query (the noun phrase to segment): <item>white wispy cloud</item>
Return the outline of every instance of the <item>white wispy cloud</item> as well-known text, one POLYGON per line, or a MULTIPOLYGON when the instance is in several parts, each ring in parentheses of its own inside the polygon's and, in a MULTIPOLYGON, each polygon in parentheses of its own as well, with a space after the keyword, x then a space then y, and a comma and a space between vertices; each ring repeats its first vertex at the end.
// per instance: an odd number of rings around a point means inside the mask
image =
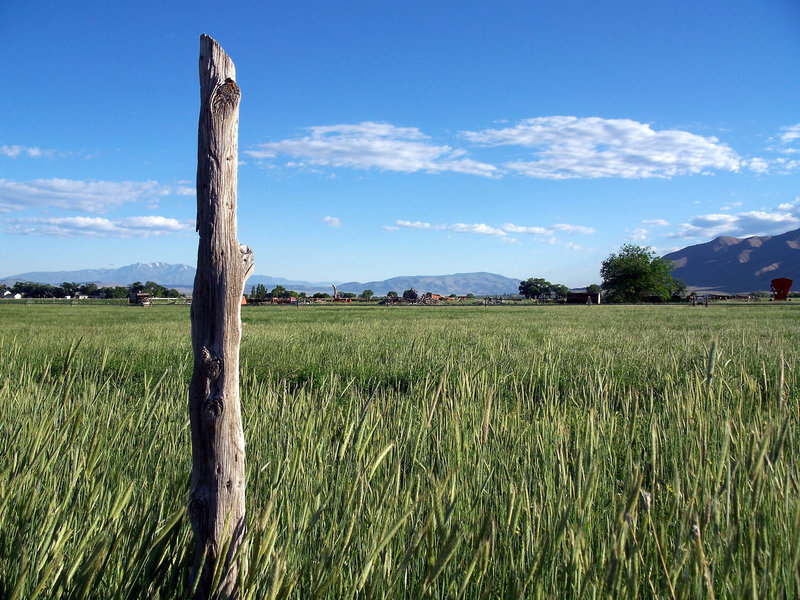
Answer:
MULTIPOLYGON (((464 223, 442 224, 433 224, 421 221, 397 220, 393 226, 384 226, 384 229, 392 231, 402 228, 429 230, 451 231, 457 233, 464 233, 504 237, 514 234, 528 234, 536 236, 551 236, 555 232, 562 232, 570 234, 592 234, 596 232, 593 228, 584 226, 560 223, 549 227, 535 226, 526 226, 509 223, 497 226, 480 223, 468 224, 464 223)), ((516 238, 508 238, 516 242, 516 238)))
POLYGON ((338 217, 330 216, 326 216, 319 220, 332 227, 337 228, 341 228, 341 221, 338 217))
POLYGON ((395 223, 396 226, 400 228, 426 229, 431 229, 432 225, 427 222, 415 221, 401 220, 397 220, 395 223))
POLYGON ((754 171, 760 174, 766 173, 775 174, 788 174, 800 168, 800 160, 787 158, 787 155, 794 155, 800 152, 800 123, 782 127, 777 135, 769 138, 770 144, 766 149, 771 152, 781 155, 774 158, 763 158, 759 157, 751 159, 748 166, 754 171))
POLYGON ((405 172, 454 172, 492 177, 497 175, 497 167, 468 158, 464 150, 454 149, 447 145, 435 145, 416 127, 400 127, 387 123, 363 122, 361 123, 311 127, 307 136, 259 144, 255 150, 246 150, 244 154, 257 159, 271 159, 283 155, 294 158, 290 164, 294 166, 309 165, 366 169, 375 168, 388 171, 405 172))
POLYGON ((757 173, 762 174, 768 171, 770 166, 769 161, 763 158, 759 157, 754 157, 745 162, 749 169, 757 173))
POLYGON ((589 251, 593 250, 583 246, 570 241, 566 242, 566 247, 576 252, 589 251))
POLYGON ((596 232, 595 228, 579 225, 558 223, 548 227, 536 226, 521 226, 510 223, 506 223, 501 228, 510 233, 516 233, 537 235, 550 236, 555 232, 560 232, 572 234, 576 233, 589 235, 596 232))
POLYGON ((463 223, 445 224, 438 224, 434 225, 428 222, 401 220, 395 221, 395 229, 400 228, 405 228, 427 230, 452 231, 458 233, 464 233, 484 235, 504 236, 508 234, 501 229, 485 224, 480 223, 470 224, 463 223))
POLYGON ((462 136, 471 142, 485 146, 519 146, 532 149, 533 160, 515 160, 504 164, 507 169, 528 177, 548 179, 593 178, 611 177, 630 178, 672 177, 677 175, 703 173, 715 170, 726 171, 738 171, 742 165, 742 160, 737 153, 714 137, 705 137, 681 130, 653 130, 650 125, 627 119, 582 118, 571 116, 551 116, 527 119, 512 127, 462 132, 462 136))
POLYGON ((17 158, 21 156, 26 156, 30 158, 37 158, 50 157, 55 154, 55 150, 45 149, 41 149, 38 147, 31 147, 16 145, 5 145, 0 146, 0 154, 10 158, 17 158))
POLYGON ((640 242, 648 239, 650 235, 651 227, 665 227, 669 226, 669 222, 664 219, 646 219, 641 222, 643 226, 636 227, 628 233, 627 239, 640 242))
POLYGON ((94 214, 102 214, 127 203, 152 202, 169 195, 191 196, 195 193, 193 189, 181 184, 175 185, 161 184, 155 181, 134 182, 130 181, 115 182, 109 181, 88 181, 53 178, 27 181, 16 181, 0 179, 0 212, 6 212, 43 207, 67 210, 78 210, 94 214))
POLYGON ((190 186, 183 184, 178 184, 174 186, 167 186, 168 193, 171 193, 179 196, 186 197, 194 197, 196 194, 196 187, 190 186))
POLYGON ((741 237, 756 235, 764 235, 779 234, 800 226, 800 198, 790 203, 784 203, 775 208, 741 212, 733 214, 725 213, 714 213, 699 215, 682 224, 677 232, 670 234, 670 238, 692 238, 709 239, 722 235, 741 237))
POLYGON ((539 226, 521 226, 509 223, 507 223, 502 226, 505 231, 512 233, 540 235, 552 235, 552 229, 539 226))
POLYGON ((800 169, 800 160, 794 159, 788 159, 784 157, 780 157, 771 162, 771 166, 775 166, 775 171, 779 174, 787 174, 800 169))
POLYGON ((552 226, 552 230, 556 231, 570 233, 588 234, 592 234, 596 232, 594 228, 578 225, 560 223, 552 226))
POLYGON ((794 142, 800 139, 800 123, 789 126, 781 128, 780 138, 783 143, 789 144, 794 142))
POLYGON ((453 232, 495 236, 506 236, 507 232, 499 228, 494 227, 481 223, 472 224, 456 223, 448 226, 448 229, 453 232))
POLYGON ((179 233, 193 233, 195 223, 159 216, 143 216, 112 219, 101 217, 90 217, 74 216, 72 217, 42 218, 37 217, 13 219, 8 221, 7 233, 22 235, 66 237, 112 237, 116 238, 160 236, 179 233))

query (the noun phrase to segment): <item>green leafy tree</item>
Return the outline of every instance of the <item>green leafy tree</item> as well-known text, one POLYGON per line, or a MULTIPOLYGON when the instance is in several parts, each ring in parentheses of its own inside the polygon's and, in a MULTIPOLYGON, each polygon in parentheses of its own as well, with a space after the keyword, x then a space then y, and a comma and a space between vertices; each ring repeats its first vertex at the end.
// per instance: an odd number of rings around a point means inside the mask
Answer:
POLYGON ((252 288, 251 292, 251 296, 255 299, 263 300, 268 296, 266 288, 262 282, 252 288))
POLYGON ((599 293, 601 293, 601 286, 597 284, 592 284, 588 286, 587 285, 586 291, 588 294, 595 295, 599 293))
POLYGON ((145 282, 142 292, 149 294, 152 297, 161 297, 161 291, 163 288, 157 283, 149 280, 145 282))
POLYGON ((551 284, 549 292, 553 295, 559 300, 565 300, 569 290, 568 286, 561 284, 551 284))
POLYGON ((360 298, 368 302, 369 302, 372 297, 374 296, 374 292, 370 289, 366 289, 361 293, 360 298))
POLYGON ((78 293, 80 289, 80 285, 74 282, 62 282, 61 287, 64 291, 64 295, 68 295, 74 297, 78 293))
POLYGON ((417 300, 418 299, 418 295, 415 289, 411 288, 412 289, 406 290, 403 293, 403 297, 405 300, 412 301, 412 302, 417 300))
POLYGON ((98 290, 98 286, 94 283, 88 283, 80 286, 80 292, 88 296, 95 294, 98 290))
POLYGON ((110 299, 120 299, 127 298, 129 294, 127 287, 116 286, 114 287, 106 286, 101 288, 97 291, 103 298, 110 299))
POLYGON ((677 278, 672 278, 672 285, 670 291, 670 299, 673 301, 684 301, 687 297, 688 289, 684 282, 677 278))
POLYGON ((20 293, 23 297, 34 298, 50 298, 55 297, 55 288, 47 284, 42 284, 30 282, 23 282, 17 281, 11 289, 14 294, 20 293))
POLYGON ((543 278, 530 278, 519 283, 519 293, 527 299, 536 299, 541 298, 549 294, 552 284, 543 278))
POLYGON ((270 297, 275 298, 288 297, 288 292, 284 286, 276 285, 270 293, 270 297))
POLYGON ((651 248, 625 243, 617 254, 612 254, 603 262, 601 267, 602 285, 607 300, 613 302, 621 302, 638 303, 647 300, 667 301, 677 285, 671 275, 674 263, 657 256, 651 248))
POLYGON ((398 297, 398 293, 395 291, 388 291, 387 294, 387 298, 397 299, 398 297))

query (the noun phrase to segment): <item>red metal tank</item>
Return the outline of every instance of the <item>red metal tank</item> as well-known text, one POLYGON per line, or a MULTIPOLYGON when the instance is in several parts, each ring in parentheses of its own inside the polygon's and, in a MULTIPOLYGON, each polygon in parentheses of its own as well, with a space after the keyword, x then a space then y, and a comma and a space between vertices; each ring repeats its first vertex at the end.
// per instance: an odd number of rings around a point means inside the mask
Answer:
POLYGON ((773 300, 786 300, 793 283, 792 279, 784 278, 776 278, 771 281, 771 289, 773 293, 773 300))

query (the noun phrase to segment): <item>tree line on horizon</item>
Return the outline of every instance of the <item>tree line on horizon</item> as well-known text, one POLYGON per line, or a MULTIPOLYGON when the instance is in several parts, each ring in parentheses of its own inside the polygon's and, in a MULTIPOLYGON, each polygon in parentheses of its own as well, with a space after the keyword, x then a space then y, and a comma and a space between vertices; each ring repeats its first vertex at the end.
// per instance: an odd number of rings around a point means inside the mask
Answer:
MULTIPOLYGON (((305 292, 299 292, 287 289, 283 286, 277 284, 270 292, 262 283, 252 287, 248 299, 260 300, 296 298, 301 299, 311 298, 318 299, 331 298, 333 297, 330 293, 319 292, 309 295, 305 292)), ((359 296, 351 292, 339 292, 338 296, 341 298, 349 298, 351 299, 360 298, 368 301, 374 294, 371 290, 367 289, 359 296)))
MULTIPOLYGON (((270 292, 262 283, 252 287, 248 299, 261 300, 296 298, 301 299, 329 299, 334 298, 332 294, 324 292, 317 292, 309 295, 305 292, 298 292, 294 290, 288 290, 284 286, 276 285, 270 292)), ((338 297, 345 299, 357 299, 368 302, 373 298, 379 297, 370 289, 365 289, 359 294, 352 292, 338 292, 338 297)), ((416 300, 417 295, 413 288, 403 292, 402 297, 407 300, 416 300)), ((394 291, 388 291, 384 298, 398 299, 401 295, 394 291)), ((473 297, 472 293, 468 296, 473 297)), ((454 293, 450 296, 456 296, 454 293)))
POLYGON ((152 281, 142 283, 138 281, 126 286, 99 286, 94 283, 86 283, 64 282, 60 285, 56 286, 41 283, 18 281, 12 287, 0 283, 0 293, 7 291, 29 298, 73 298, 79 295, 85 295, 93 298, 110 299, 127 299, 131 294, 146 293, 152 297, 167 298, 179 298, 183 296, 177 289, 166 287, 152 281))

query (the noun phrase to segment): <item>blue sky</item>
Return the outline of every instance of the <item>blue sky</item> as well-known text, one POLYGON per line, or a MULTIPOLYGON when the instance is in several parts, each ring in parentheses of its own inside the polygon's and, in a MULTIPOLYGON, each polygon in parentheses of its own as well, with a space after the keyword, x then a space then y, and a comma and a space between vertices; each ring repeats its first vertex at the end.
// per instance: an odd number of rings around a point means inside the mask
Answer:
POLYGON ((254 249, 257 273, 306 280, 375 280, 401 275, 489 271, 513 277, 542 277, 574 287, 598 281, 601 261, 625 243, 649 245, 661 253, 724 235, 745 236, 779 233, 800 227, 800 7, 796 1, 526 2, 168 2, 0 2, 0 34, 7 56, 0 63, 0 277, 28 271, 107 267, 150 261, 196 264, 194 188, 199 100, 197 65, 200 33, 213 36, 233 59, 242 93, 239 138, 239 239, 254 249))

